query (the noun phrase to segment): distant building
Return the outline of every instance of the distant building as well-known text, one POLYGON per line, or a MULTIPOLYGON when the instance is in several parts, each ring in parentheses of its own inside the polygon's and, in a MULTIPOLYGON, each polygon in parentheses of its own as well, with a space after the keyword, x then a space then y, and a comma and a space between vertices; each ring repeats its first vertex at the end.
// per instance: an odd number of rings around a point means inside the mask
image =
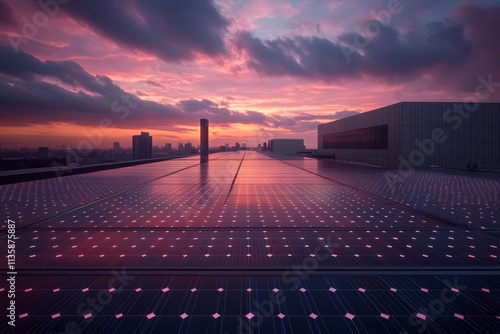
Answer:
POLYGON ((170 153, 172 150, 172 144, 170 143, 166 143, 165 147, 167 152, 170 153))
POLYGON ((241 148, 241 146, 239 142, 236 142, 235 147, 236 150, 240 150, 241 148))
POLYGON ((488 103, 416 102, 402 102, 318 126, 318 154, 333 156, 340 160, 364 162, 374 165, 392 168, 428 168, 432 166, 475 169, 482 166, 500 166, 500 103, 488 103))
POLYGON ((179 153, 183 153, 184 151, 184 145, 183 143, 179 143, 178 145, 178 149, 179 153))
POLYGON ((38 150, 38 158, 40 159, 47 160, 49 157, 49 148, 47 147, 39 147, 38 150))
POLYGON ((133 141, 133 160, 141 159, 145 159, 152 158, 152 136, 150 136, 148 132, 141 132, 141 135, 135 135, 132 137, 133 141))
POLYGON ((246 150, 246 143, 242 143, 242 149, 245 150, 246 150))
POLYGON ((121 147, 119 142, 114 142, 113 145, 113 152, 119 154, 117 153, 121 153, 121 147))
POLYGON ((184 147, 184 153, 187 154, 191 154, 192 149, 193 147, 191 142, 189 142, 185 144, 184 147))
POLYGON ((267 150, 268 149, 267 145, 269 144, 266 142, 265 141, 262 145, 262 150, 267 150))
POLYGON ((305 151, 304 139, 272 139, 268 141, 267 149, 275 153, 292 154, 297 154, 297 152, 305 151))

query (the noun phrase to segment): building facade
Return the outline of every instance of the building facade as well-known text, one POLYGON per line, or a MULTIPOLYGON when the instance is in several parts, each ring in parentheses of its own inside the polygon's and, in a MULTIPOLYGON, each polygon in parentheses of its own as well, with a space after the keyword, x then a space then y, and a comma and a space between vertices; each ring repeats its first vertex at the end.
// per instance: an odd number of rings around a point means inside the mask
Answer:
POLYGON ((132 139, 133 139, 133 160, 152 158, 152 136, 150 136, 148 132, 141 132, 141 135, 134 135, 132 139))
POLYGON ((480 167, 491 166, 500 166, 500 103, 405 102, 395 104, 318 126, 318 154, 333 157, 339 160, 363 162, 389 168, 428 168, 434 166, 453 168, 466 168, 471 165, 480 167))
POLYGON ((304 139, 272 139, 268 141, 267 146, 267 150, 272 151, 276 153, 289 154, 297 154, 297 152, 305 151, 304 139))

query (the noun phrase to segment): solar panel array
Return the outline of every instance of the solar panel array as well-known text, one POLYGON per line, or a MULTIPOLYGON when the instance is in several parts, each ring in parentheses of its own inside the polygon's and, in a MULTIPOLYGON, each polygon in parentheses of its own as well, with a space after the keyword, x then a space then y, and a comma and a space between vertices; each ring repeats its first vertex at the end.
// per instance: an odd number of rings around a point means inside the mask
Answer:
MULTIPOLYGON (((495 202, 500 190, 499 178, 416 170, 398 186, 396 194, 384 182, 384 175, 391 171, 310 159, 278 159, 253 151, 212 154, 208 164, 200 165, 195 158, 187 158, 86 174, 0 186, 0 195, 6 216, 17 222, 17 331, 29 333, 79 332, 84 333, 262 333, 361 333, 365 332, 408 333, 497 333, 500 326, 499 232, 497 228, 498 206, 495 202)), ((4 278, 0 284, 0 295, 6 296, 8 286, 4 278)), ((1 297, 0 308, 7 309, 7 298, 1 297)), ((4 222, 1 242, 4 246, 6 226, 4 222)), ((0 325, 0 332, 8 329, 5 320, 0 325)))

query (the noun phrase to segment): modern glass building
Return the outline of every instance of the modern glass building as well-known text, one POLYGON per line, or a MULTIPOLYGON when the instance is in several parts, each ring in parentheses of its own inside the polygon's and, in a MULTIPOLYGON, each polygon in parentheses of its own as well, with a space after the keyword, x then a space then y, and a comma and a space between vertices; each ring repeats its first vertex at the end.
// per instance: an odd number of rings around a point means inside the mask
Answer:
POLYGON ((433 166, 458 168, 500 166, 500 103, 402 102, 318 126, 318 147, 320 155, 333 156, 340 160, 364 162, 374 165, 393 168, 427 168, 433 166))

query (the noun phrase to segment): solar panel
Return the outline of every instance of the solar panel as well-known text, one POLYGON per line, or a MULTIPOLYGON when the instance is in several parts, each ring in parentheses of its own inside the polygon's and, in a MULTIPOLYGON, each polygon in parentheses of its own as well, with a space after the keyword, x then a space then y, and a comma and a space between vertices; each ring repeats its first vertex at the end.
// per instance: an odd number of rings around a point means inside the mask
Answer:
MULTIPOLYGON (((288 333, 431 332, 469 332, 496 333, 500 323, 499 236, 497 225, 500 182, 497 178, 417 170, 393 192, 383 180, 388 170, 309 159, 278 159, 253 151, 211 154, 209 164, 200 165, 196 159, 187 158, 99 172, 0 186, 0 197, 7 216, 17 222, 16 263, 18 275, 16 284, 17 328, 20 332, 80 332, 85 333, 161 332, 168 328, 168 333, 255 333, 284 332, 288 333)), ((0 295, 6 295, 9 287, 5 278, 0 285, 0 295)), ((3 222, 1 243, 5 245, 7 224, 3 222)), ((0 307, 7 309, 7 298, 1 298, 0 307)), ((0 324, 0 332, 8 329, 5 321, 0 324)), ((8 267, 4 257, 1 266, 8 267)))

